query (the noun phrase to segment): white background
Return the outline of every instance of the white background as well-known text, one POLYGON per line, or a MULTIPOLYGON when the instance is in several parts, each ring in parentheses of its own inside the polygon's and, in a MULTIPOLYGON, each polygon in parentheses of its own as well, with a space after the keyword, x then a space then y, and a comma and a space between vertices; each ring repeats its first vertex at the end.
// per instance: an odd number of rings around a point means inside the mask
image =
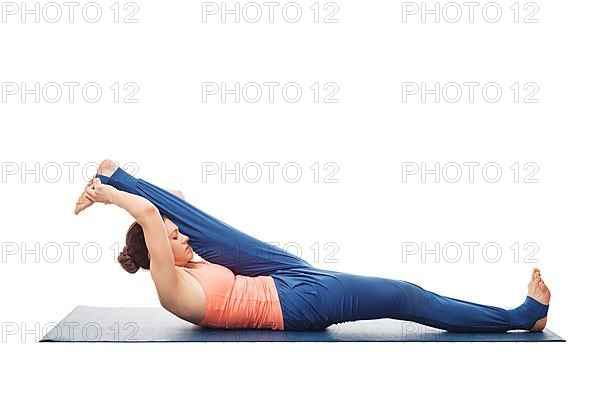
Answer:
POLYGON ((403 23, 401 1, 338 1, 337 23, 312 22, 311 1, 298 1, 304 11, 300 23, 286 23, 279 7, 271 24, 265 14, 260 22, 221 23, 217 14, 203 23, 201 1, 139 2, 138 23, 114 23, 111 2, 99 1, 104 13, 98 23, 85 22, 78 7, 74 22, 20 21, 20 13, 0 23, 0 81, 34 88, 35 83, 97 82, 104 90, 97 103, 85 102, 78 88, 71 104, 65 94, 57 103, 14 95, 0 102, 2 197, 0 304, 3 337, 0 349, 3 394, 72 398, 196 396, 292 397, 430 397, 493 398, 579 395, 594 390, 592 370, 585 363, 597 349, 596 297, 598 224, 597 163, 597 72, 598 2, 538 2, 537 23, 531 23, 513 22, 512 1, 498 1, 504 13, 498 23, 485 22, 479 6, 470 24, 466 12, 458 23, 421 21, 418 14, 403 23), (264 241, 300 244, 305 259, 323 268, 407 280, 444 295, 512 309, 523 302, 532 267, 538 266, 553 293, 547 327, 567 339, 566 343, 188 343, 177 344, 39 343, 44 325, 57 323, 76 306, 159 306, 149 273, 126 274, 115 261, 115 242, 120 249, 132 217, 115 206, 96 205, 75 217, 73 207, 94 165, 106 158, 137 167, 135 175, 164 187, 183 190, 188 200, 209 213, 264 241), (296 104, 283 100, 279 89, 272 104, 264 96, 259 102, 202 100, 202 83, 297 82, 305 92, 296 104), (487 183, 478 168, 474 182, 420 182, 418 176, 402 182, 402 164, 407 163, 499 163, 504 174, 498 183, 487 183), (499 102, 486 102, 478 89, 473 104, 464 96, 457 104, 414 96, 402 102, 402 82, 448 83, 497 82, 504 90, 499 102), (472 264, 465 256, 457 263, 412 257, 402 263, 402 242, 499 244, 504 252, 498 263, 486 262, 478 251, 472 264), (211 162, 232 169, 236 163, 299 163, 303 176, 297 184, 286 181, 280 166, 272 183, 265 174, 258 183, 215 175, 203 180, 202 172, 211 162), (109 85, 138 84, 137 103, 113 102, 109 85), (337 103, 313 102, 309 85, 338 84, 337 103), (537 103, 514 102, 509 85, 535 82, 537 103), (512 164, 536 163, 538 183, 513 182, 512 164), (511 244, 536 243, 538 263, 514 262, 511 244), (103 250, 97 263, 84 258, 82 247, 92 242, 103 250), (327 241, 337 244, 336 263, 323 262, 327 241), (325 183, 326 163, 335 163, 337 183, 325 183), (74 258, 70 259, 65 242, 76 242, 74 258), (322 174, 313 182, 315 162, 322 174), (57 262, 51 248, 63 251, 57 262), (319 258, 309 249, 317 243, 319 258), (74 165, 72 178, 65 163, 74 165))

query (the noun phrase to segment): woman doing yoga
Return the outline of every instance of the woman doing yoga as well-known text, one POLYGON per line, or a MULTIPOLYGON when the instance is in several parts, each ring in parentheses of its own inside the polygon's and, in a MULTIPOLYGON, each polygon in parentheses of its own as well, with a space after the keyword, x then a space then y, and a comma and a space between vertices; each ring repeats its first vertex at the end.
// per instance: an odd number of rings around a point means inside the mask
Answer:
POLYGON ((213 217, 186 201, 180 192, 163 189, 143 179, 134 177, 109 160, 104 160, 78 200, 75 209, 75 215, 95 203, 114 204, 126 210, 135 220, 126 234, 126 244, 118 259, 125 271, 133 273, 140 268, 149 269, 161 304, 167 310, 180 318, 203 327, 226 328, 248 328, 282 330, 322 330, 333 324, 349 321, 388 318, 411 321, 452 332, 505 332, 511 330, 542 331, 546 324, 551 293, 542 280, 539 269, 533 268, 525 302, 512 310, 442 296, 406 281, 352 274, 316 268, 304 260, 280 248, 258 240, 213 217), (201 257, 201 261, 194 261, 194 253, 201 257))

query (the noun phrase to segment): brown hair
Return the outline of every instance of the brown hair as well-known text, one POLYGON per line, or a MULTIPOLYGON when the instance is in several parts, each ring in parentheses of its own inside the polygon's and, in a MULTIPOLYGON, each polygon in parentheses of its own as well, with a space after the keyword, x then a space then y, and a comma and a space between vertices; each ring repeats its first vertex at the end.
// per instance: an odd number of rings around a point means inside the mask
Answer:
MULTIPOLYGON (((141 268, 148 270, 150 269, 150 261, 148 255, 148 251, 142 226, 136 221, 128 229, 125 240, 126 244, 117 259, 124 270, 132 274, 136 273, 141 268)), ((165 216, 161 214, 164 222, 165 216)))

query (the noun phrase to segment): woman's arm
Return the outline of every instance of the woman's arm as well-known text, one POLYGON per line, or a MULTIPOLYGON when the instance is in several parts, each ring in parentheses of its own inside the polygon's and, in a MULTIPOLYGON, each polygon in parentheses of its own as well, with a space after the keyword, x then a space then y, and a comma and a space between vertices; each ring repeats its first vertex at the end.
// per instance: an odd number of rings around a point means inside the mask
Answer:
POLYGON ((168 238, 168 234, 166 227, 157 207, 153 205, 150 201, 140 196, 117 190, 114 203, 120 207, 128 211, 142 227, 144 234, 146 244, 150 254, 150 273, 156 287, 160 302, 163 307, 172 307, 175 303, 175 299, 176 295, 179 291, 180 279, 175 270, 175 262, 170 244, 168 238))
POLYGON ((181 277, 176 273, 175 266, 175 262, 168 236, 165 224, 157 208, 152 204, 153 209, 148 210, 143 220, 139 222, 143 230, 146 244, 149 250, 150 256, 150 270, 151 276, 155 284, 161 305, 170 310, 177 304, 177 293, 180 293, 181 277))
POLYGON ((115 204, 129 213, 143 228, 143 225, 155 207, 149 200, 143 197, 116 189, 115 187, 100 184, 97 188, 97 190, 107 189, 110 190, 110 200, 104 203, 111 204, 115 204))
POLYGON ((176 273, 174 259, 165 225, 157 207, 145 198, 134 194, 118 190, 112 186, 101 184, 99 181, 86 190, 94 202, 102 202, 106 204, 114 204, 125 210, 134 217, 137 222, 142 226, 146 244, 150 254, 150 268, 151 276, 155 284, 161 305, 166 308, 175 304, 175 294, 179 292, 180 278, 176 273))

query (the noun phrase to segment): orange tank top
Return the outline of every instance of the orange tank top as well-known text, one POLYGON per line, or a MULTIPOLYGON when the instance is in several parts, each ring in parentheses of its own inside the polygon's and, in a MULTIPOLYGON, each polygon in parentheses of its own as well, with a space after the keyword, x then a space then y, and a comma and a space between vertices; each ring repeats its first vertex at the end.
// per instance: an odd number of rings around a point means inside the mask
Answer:
POLYGON ((204 289, 206 297, 206 311, 205 318, 198 324, 205 327, 222 328, 247 328, 284 330, 284 321, 277 291, 273 278, 269 276, 250 277, 241 275, 235 275, 229 268, 202 260, 199 267, 185 270, 195 277, 204 289))

